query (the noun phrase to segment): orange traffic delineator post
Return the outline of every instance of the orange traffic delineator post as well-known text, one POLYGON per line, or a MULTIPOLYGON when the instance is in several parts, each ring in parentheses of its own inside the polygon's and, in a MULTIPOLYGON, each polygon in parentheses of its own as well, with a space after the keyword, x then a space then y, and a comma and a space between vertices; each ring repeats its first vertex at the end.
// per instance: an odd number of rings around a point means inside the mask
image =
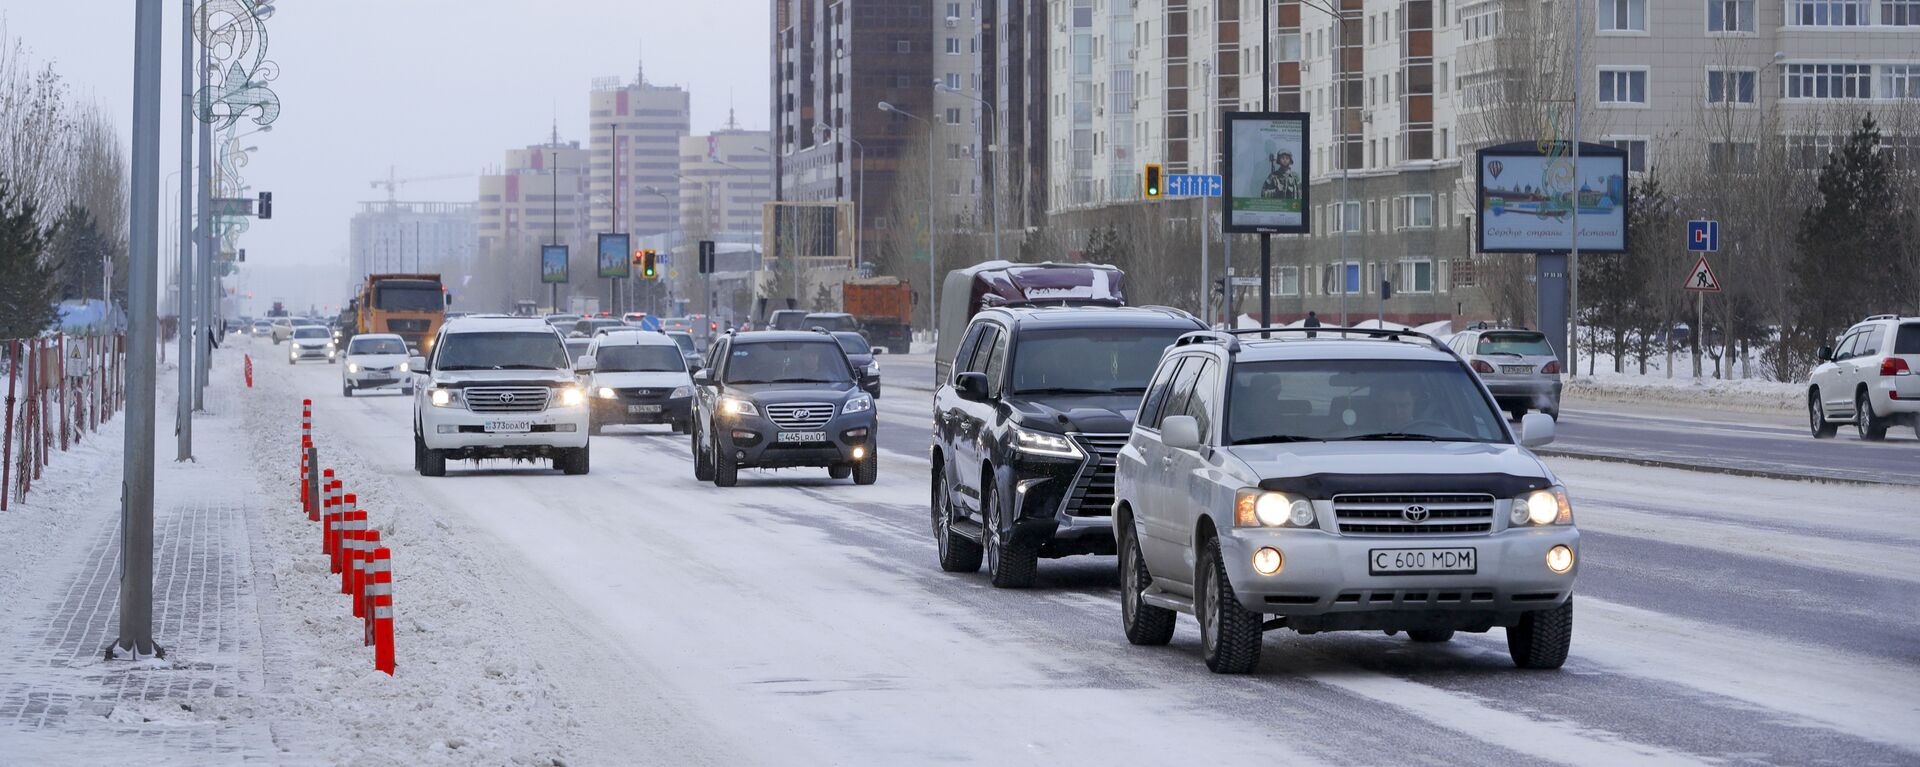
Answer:
POLYGON ((390 550, 384 547, 374 549, 371 569, 372 583, 368 586, 371 597, 369 612, 373 644, 375 648, 375 668, 391 676, 395 669, 395 654, 393 630, 393 598, 392 591, 390 550))
POLYGON ((354 595, 353 565, 361 550, 362 541, 367 530, 367 512, 355 509, 346 513, 345 526, 341 542, 341 576, 340 593, 346 595, 354 595))
POLYGON ((354 550, 350 552, 349 569, 349 594, 352 598, 352 611, 354 616, 364 619, 368 619, 365 600, 367 577, 367 566, 370 562, 373 550, 379 546, 380 534, 377 529, 364 529, 359 532, 354 550))
POLYGON ((325 533, 323 539, 323 553, 329 557, 329 573, 339 573, 339 563, 340 545, 345 527, 345 513, 357 503, 357 496, 353 494, 346 494, 342 497, 337 497, 330 503, 328 511, 324 516, 325 524, 325 533))
POLYGON ((306 466, 307 449, 312 446, 311 420, 311 409, 312 401, 308 399, 302 399, 302 412, 300 454, 299 458, 301 487, 300 492, 300 497, 302 508, 306 508, 310 501, 308 485, 310 467, 306 466))

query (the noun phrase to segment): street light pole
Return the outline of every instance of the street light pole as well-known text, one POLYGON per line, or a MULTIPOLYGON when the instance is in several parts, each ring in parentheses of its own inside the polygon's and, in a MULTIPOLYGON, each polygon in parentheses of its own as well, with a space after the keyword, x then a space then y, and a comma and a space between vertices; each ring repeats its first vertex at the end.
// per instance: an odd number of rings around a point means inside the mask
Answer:
MULTIPOLYGON (((928 132, 928 224, 927 228, 929 257, 929 323, 930 337, 937 333, 939 284, 937 278, 936 229, 934 156, 935 138, 932 122, 904 111, 882 100, 877 106, 883 111, 894 113, 925 124, 928 132)), ((996 235, 996 258, 999 239, 996 235)))
POLYGON ((192 129, 195 67, 194 50, 193 0, 182 0, 181 51, 181 108, 179 121, 180 161, 179 252, 177 256, 177 294, 175 313, 177 333, 176 461, 192 460, 192 401, 191 397, 193 349, 191 335, 194 296, 192 199, 193 195, 192 163, 193 159, 192 129))
POLYGON ((126 370, 127 426, 124 432, 121 538, 121 570, 117 639, 106 651, 106 658, 165 657, 152 635, 152 567, 156 353, 157 341, 156 299, 159 231, 159 188, 153 181, 159 174, 159 156, 163 7, 164 0, 139 0, 136 11, 129 243, 127 366, 126 370))
MULTIPOLYGON (((212 306, 214 302, 212 271, 214 260, 215 239, 213 235, 211 208, 213 177, 212 122, 203 118, 199 125, 199 180, 197 222, 199 229, 198 285, 197 318, 199 326, 194 333, 195 341, 193 411, 205 411, 204 392, 210 367, 212 306)), ((211 115, 211 51, 209 46, 202 44, 199 48, 200 60, 199 83, 202 115, 211 115)), ((208 3, 202 2, 200 10, 202 28, 208 23, 208 3)))

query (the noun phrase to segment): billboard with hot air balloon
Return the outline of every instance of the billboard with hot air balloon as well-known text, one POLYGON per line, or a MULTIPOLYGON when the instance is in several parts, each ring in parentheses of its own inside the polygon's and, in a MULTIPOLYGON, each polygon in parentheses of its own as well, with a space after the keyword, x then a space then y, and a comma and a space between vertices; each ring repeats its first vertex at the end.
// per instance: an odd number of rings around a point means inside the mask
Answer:
POLYGON ((1576 218, 1579 231, 1578 248, 1583 252, 1625 252, 1628 240, 1628 196, 1625 152, 1609 146, 1581 143, 1577 167, 1571 145, 1565 142, 1523 142, 1486 148, 1477 152, 1477 234, 1481 253, 1562 253, 1572 250, 1576 218))

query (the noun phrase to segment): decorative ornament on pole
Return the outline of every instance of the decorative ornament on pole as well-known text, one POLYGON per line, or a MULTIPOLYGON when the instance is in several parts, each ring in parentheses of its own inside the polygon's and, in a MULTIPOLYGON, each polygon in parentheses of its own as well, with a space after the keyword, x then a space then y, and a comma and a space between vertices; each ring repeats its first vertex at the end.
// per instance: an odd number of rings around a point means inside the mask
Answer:
POLYGON ((213 70, 222 74, 194 100, 196 117, 225 131, 245 116, 261 126, 271 125, 280 114, 280 100, 268 84, 278 77, 278 65, 266 58, 268 38, 263 22, 275 11, 272 2, 265 0, 204 0, 196 14, 195 38, 209 50, 213 70))

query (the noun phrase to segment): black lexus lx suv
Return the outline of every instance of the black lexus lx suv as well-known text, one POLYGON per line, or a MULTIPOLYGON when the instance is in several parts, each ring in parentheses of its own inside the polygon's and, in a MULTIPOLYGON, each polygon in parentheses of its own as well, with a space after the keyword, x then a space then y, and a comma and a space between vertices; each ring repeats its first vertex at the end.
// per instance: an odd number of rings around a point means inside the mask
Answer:
POLYGON ((758 331, 723 336, 709 352, 707 367, 695 373, 694 430, 692 444, 696 478, 726 488, 736 484, 739 468, 827 467, 833 479, 853 478, 858 485, 872 485, 877 479, 876 413, 873 398, 860 388, 856 374, 835 337, 824 331, 758 331))
POLYGON ((1039 558, 1115 553, 1110 521, 1116 456, 1127 440, 1143 393, 1162 354, 1180 335, 1204 328, 1202 322, 1182 311, 1157 307, 1082 307, 1005 307, 984 309, 972 319, 951 363, 951 374, 935 394, 932 456, 932 524, 942 569, 952 572, 975 572, 985 559, 994 587, 1023 588, 1033 584, 1039 558))

